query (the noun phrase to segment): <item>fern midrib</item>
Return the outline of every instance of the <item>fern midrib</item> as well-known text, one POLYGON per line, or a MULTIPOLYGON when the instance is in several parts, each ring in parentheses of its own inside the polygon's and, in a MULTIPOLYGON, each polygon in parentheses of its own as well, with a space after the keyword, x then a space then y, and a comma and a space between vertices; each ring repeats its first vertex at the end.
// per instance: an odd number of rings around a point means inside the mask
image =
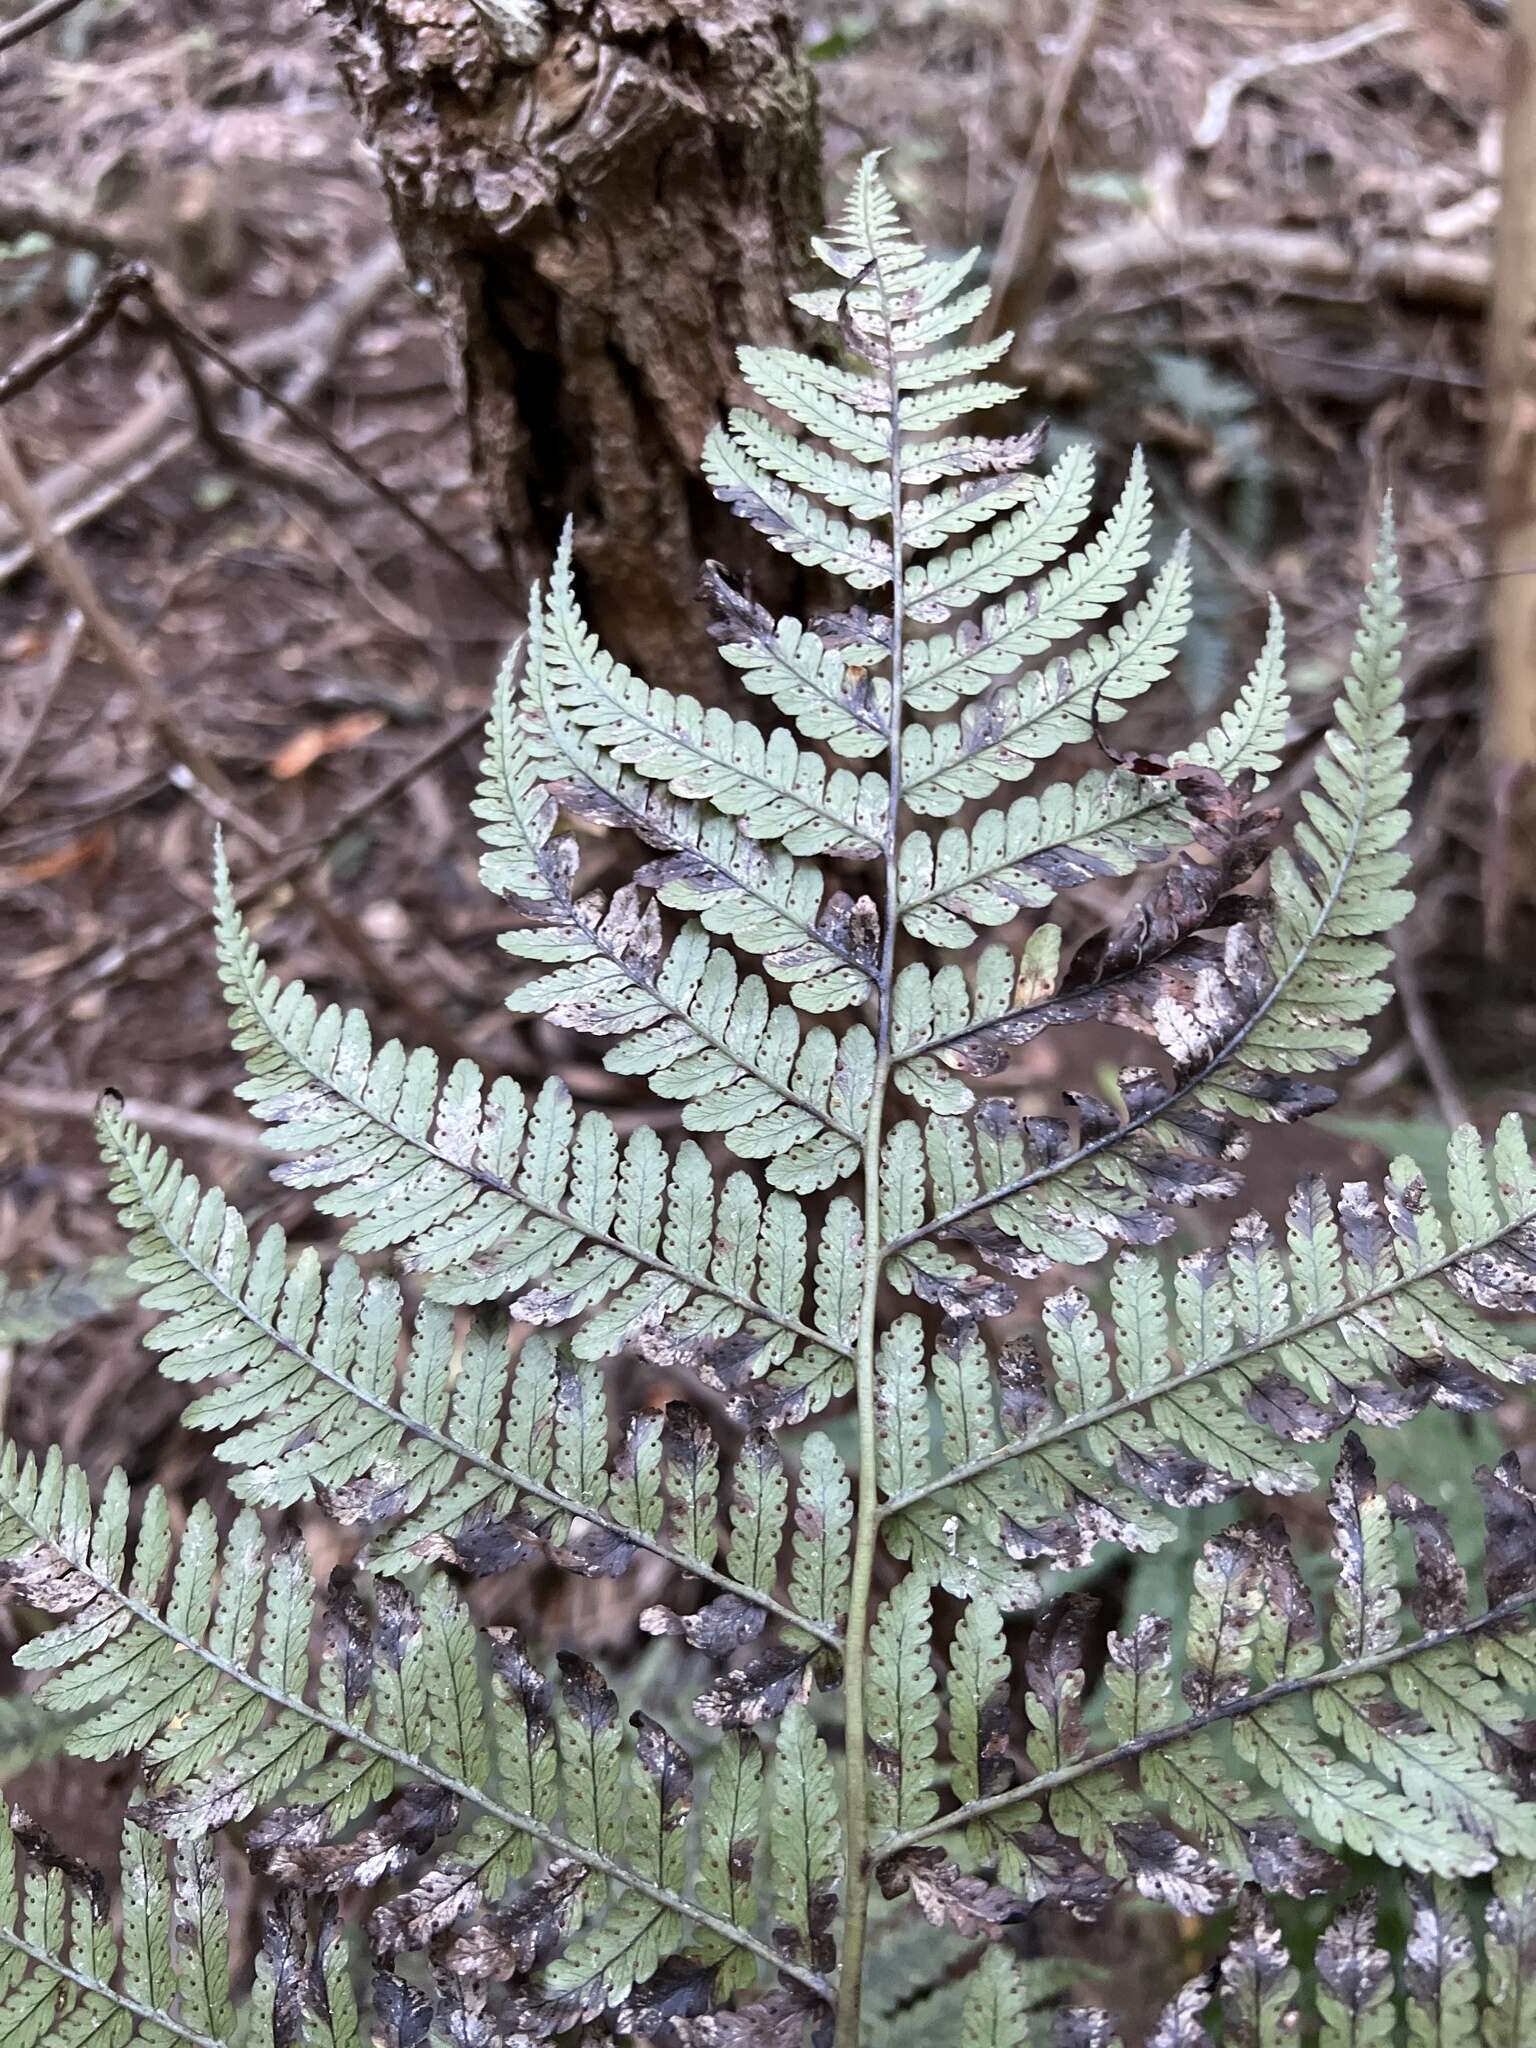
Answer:
POLYGON ((0 1943, 25 1957, 55 1977, 71 1983, 78 1989, 132 2015, 136 2021, 152 2024, 193 2048, 229 2048, 228 2038, 205 2034, 185 2024, 161 2009, 147 2005, 130 1994, 77 1970, 60 1958, 37 1946, 11 1929, 0 1924, 0 1943))
POLYGON ((889 292, 878 256, 874 260, 887 348, 886 379, 890 417, 891 633, 887 811, 883 849, 884 891, 878 995, 877 1060, 862 1157, 865 1259, 855 1368, 858 1480, 854 1548, 850 1575, 843 1672, 845 1761, 844 1868, 847 1890, 840 1951, 835 2048, 860 2048, 862 1983, 869 1903, 870 1776, 867 1748, 867 1672, 870 1598, 880 1545, 879 1456, 876 1406, 879 1289, 882 1276, 880 1170, 885 1106, 892 1066, 896 937, 899 923, 899 819, 902 803, 901 761, 905 617, 904 486, 902 476, 902 428, 896 352, 892 341, 889 292))
MULTIPOLYGON (((654 1254, 579 1220, 557 1205, 543 1203, 482 1167, 449 1157, 428 1139, 404 1133, 339 1084, 333 1075, 318 1071, 274 1030, 260 1004, 260 990, 253 992, 243 948, 237 947, 238 969, 248 1014, 263 1036, 316 1085, 388 1136, 392 1143, 409 1145, 426 1157, 534 1214, 570 1229, 588 1241, 615 1252, 656 1273, 685 1285, 692 1292, 725 1301, 801 1340, 848 1360, 854 1355, 847 1346, 712 1279, 704 1281, 654 1254)), ((309 1148, 302 1144, 284 1145, 280 1137, 288 1119, 266 1118, 280 1136, 277 1148, 301 1157, 309 1148)))
POLYGON ((1536 1606, 1535 1588, 1503 1601, 1480 1616, 1348 1663, 1324 1667, 1318 1671, 1278 1680, 1259 1691, 1225 1702, 1200 1715, 1166 1725, 1038 1776, 1008 1790, 968 1803, 926 1824, 882 1840, 875 1855, 880 1862, 968 1823, 1048 1797, 1052 1792, 1099 1772, 1118 1768, 1148 1753, 1177 1745, 1209 1729, 1260 1714, 1272 1707, 1387 1670, 1435 1650, 1501 1627, 1536 1606))
POLYGON ((751 1933, 692 1903, 686 1897, 639 1875, 615 1859, 572 1840, 532 1816, 506 1806, 479 1787, 301 1698, 287 1693, 175 1627, 153 1607, 101 1574, 89 1560, 81 1561, 63 1551, 56 1537, 14 1496, 6 1500, 7 1511, 26 1527, 45 1549, 66 1557, 72 1573, 90 1582, 113 1605, 215 1672, 284 1713, 306 1720, 331 1735, 444 1790, 513 1831, 531 1837, 554 1854, 573 1859, 620 1886, 700 1926, 792 1978, 825 2002, 832 1991, 825 1978, 790 1962, 751 1933))
MULTIPOLYGON (((1347 851, 1338 863, 1328 895, 1289 965, 1239 1026, 1199 1069, 1175 1086, 1166 1097, 1061 1160, 1031 1172, 960 1205, 891 1241, 883 1249, 882 1257, 891 1257, 915 1242, 952 1228, 956 1223, 1059 1177, 1120 1143, 1166 1115, 1215 1076, 1265 1018, 1307 960, 1325 930, 1348 880, 1374 799, 1374 776, 1367 775, 1361 802, 1352 819, 1347 851)), ((1361 753, 1369 760, 1370 750, 1362 746, 1361 753)))
POLYGON ((1438 1278, 1470 1256, 1497 1246, 1509 1233, 1536 1221, 1536 1208, 1503 1223, 1498 1230, 1455 1247, 1438 1260, 1271 1333, 1178 1374, 1117 1396, 1115 1400, 1067 1418, 1031 1439, 1011 1442, 982 1458, 963 1465, 887 1501, 882 1515, 891 1516, 943 1491, 1036 1452, 1073 1439, 1087 1431, 1154 1404, 1161 1398, 1178 1394, 1214 1376, 1241 1368, 1346 1318, 1359 1315, 1378 1303, 1411 1294, 1416 1285, 1438 1278))
MULTIPOLYGON (((733 892, 750 897, 771 915, 793 925, 806 940, 821 947, 844 966, 861 974, 873 989, 876 976, 849 951, 791 910, 744 879, 679 832, 669 832, 667 827, 627 799, 622 792, 597 783, 605 800, 626 813, 631 831, 644 842, 698 861, 726 882, 733 892)), ((593 780, 567 744, 565 729, 553 714, 554 706, 546 706, 545 728, 574 773, 585 782, 593 780)), ((669 798, 672 802, 687 803, 693 800, 669 798)))
POLYGON ((841 1635, 684 1551, 552 1486, 465 1445, 424 1421, 418 1420, 334 1370, 260 1316, 209 1267, 199 1261, 169 1234, 151 1205, 152 1195, 128 1150, 118 1146, 117 1158, 132 1176, 143 1202, 142 1213, 168 1251, 268 1342, 361 1406, 458 1460, 555 1508, 597 1526, 693 1577, 743 1599, 836 1649, 841 1646, 841 1635))

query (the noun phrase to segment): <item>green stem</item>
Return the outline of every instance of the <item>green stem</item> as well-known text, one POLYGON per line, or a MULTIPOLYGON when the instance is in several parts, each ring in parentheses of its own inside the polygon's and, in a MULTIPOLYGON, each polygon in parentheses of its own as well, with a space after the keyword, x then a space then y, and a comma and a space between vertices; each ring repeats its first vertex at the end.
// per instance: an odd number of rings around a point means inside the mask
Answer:
MULTIPOLYGON (((55 1977, 176 2041, 190 2044, 190 2048, 228 2048, 225 2041, 192 2028, 160 2008, 144 2003, 130 1994, 71 1966, 58 1956, 9 1929, 0 1927, 0 1944, 33 1962, 55 1977)), ((108 2030, 105 2016, 99 2024, 103 2035, 108 2030)))
MULTIPOLYGON (((899 918, 898 819, 901 801, 901 733, 904 618, 904 520, 899 389, 894 351, 889 349, 886 370, 891 431, 890 506, 892 573, 888 796, 883 848, 884 894, 878 997, 877 1062, 863 1146, 864 1276, 855 1357, 858 1469, 857 1512, 844 1651, 845 1804, 844 1809, 845 1895, 834 2048, 860 2048, 863 1970, 869 1903, 869 1783, 866 1730, 866 1676, 868 1617, 881 1523, 875 1402, 879 1288, 884 1254, 880 1196, 880 1154, 892 1056, 895 944, 899 918)), ((875 272, 887 337, 891 328, 885 284, 876 261, 875 272)))
POLYGON ((865 1267, 855 1371, 858 1447, 858 1500, 844 1656, 845 1816, 844 1833, 846 1895, 840 1963, 836 2048, 859 2048, 863 1961, 868 1911, 868 1874, 865 1868, 869 1837, 865 1678, 868 1617, 880 1522, 875 1404, 878 1293, 880 1276, 879 1160, 889 1056, 880 1058, 863 1158, 865 1267))

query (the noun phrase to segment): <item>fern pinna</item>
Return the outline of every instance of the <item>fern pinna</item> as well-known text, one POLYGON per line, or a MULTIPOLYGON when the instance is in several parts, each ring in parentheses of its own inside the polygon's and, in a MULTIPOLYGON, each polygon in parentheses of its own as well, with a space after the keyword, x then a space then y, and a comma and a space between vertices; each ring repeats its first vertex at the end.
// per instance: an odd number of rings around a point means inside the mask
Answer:
POLYGON ((1536 2042, 1536 1829, 1524 1704, 1536 1688, 1536 1504, 1512 1456, 1481 1474, 1489 1534, 1475 1593, 1438 1503, 1380 1483, 1359 1431, 1487 1405, 1534 1370, 1506 1313, 1536 1300, 1536 1174, 1517 1124, 1452 1138, 1438 1206, 1411 1161, 1374 1186, 1303 1181, 1275 1227, 1250 1214, 1177 1260, 1161 1249, 1183 1209, 1237 1195, 1251 1127, 1318 1111, 1386 998, 1387 932, 1407 907, 1398 583, 1386 524, 1348 671, 1289 845, 1260 797, 1288 720, 1279 616, 1233 709, 1172 761, 1114 751, 1102 736, 1170 669, 1190 612, 1182 548, 1144 585, 1151 506, 1141 463, 1092 538, 1089 454, 953 430, 1015 392, 980 378, 1008 344, 953 345, 985 298, 908 238, 871 161, 821 257, 835 281, 799 302, 840 337, 841 355, 744 350, 742 370, 773 412, 735 411, 706 450, 708 480, 776 548, 856 593, 844 613, 776 619, 712 564, 704 580, 723 657, 756 704, 706 709, 614 661, 583 622, 567 547, 499 684, 478 800, 485 883, 508 904, 515 1010, 605 1041, 604 1063, 673 1108, 637 1123, 407 1048, 270 973, 218 867, 218 956, 251 1106, 284 1156, 279 1179, 351 1222, 334 1263, 247 1223, 107 1103, 99 1129, 161 1354, 247 1505, 229 1529, 114 1476, 98 1502, 58 1457, 0 1464, 0 1548, 11 1596, 45 1616, 20 1653, 78 1756, 143 1758, 114 1928, 97 1879, 18 1813, 3 1839, 0 2029, 4 2042, 519 2043, 614 2036, 678 2043, 1113 2041, 1086 1972, 1017 1933, 1151 1902, 1225 1923, 1225 1948, 1156 2017, 1149 2042, 1270 2044, 1536 2042), (616 1578, 641 1559, 666 1594, 641 1615, 693 1697, 666 1728, 574 1649, 475 1622, 467 1584, 531 1561, 616 1578), (1098 1612, 1110 1562, 1179 1540, 1194 1510, 1326 1486, 1326 1514, 1227 1520, 1197 1550, 1180 1613, 1098 1612), (1144 1033, 1151 1057, 1053 1115, 1022 1110, 1019 1048, 1085 1022, 1144 1033), (218 1832, 235 1828, 271 1902, 244 2008, 232 1999, 218 1832), (1159 867, 1128 915, 1086 939, 1066 891, 1159 867), (625 836, 639 864, 611 898, 583 889, 578 824, 625 836), (354 1534, 358 1559, 318 1587, 299 1529, 320 1515, 354 1534), (664 1392, 621 1419, 607 1389, 625 1355, 664 1392), (1097 765, 1051 782, 1045 764, 1090 740, 1097 765))

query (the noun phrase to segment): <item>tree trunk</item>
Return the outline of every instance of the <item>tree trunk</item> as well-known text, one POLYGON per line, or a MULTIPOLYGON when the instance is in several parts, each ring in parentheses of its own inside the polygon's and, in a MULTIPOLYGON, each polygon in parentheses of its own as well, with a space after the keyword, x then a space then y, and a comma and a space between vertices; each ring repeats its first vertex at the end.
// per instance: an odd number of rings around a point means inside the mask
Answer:
POLYGON ((797 285, 808 235, 820 224, 819 140, 813 94, 789 5, 768 0, 325 0, 344 79, 380 165, 407 264, 442 314, 480 474, 509 565, 521 581, 543 572, 566 517, 572 517, 593 620, 605 640, 657 682, 693 690, 717 672, 694 593, 700 565, 728 523, 696 473, 705 434, 737 392, 736 345, 794 340, 784 296, 797 285))
POLYGON ((1490 567, 1489 640, 1492 691, 1487 734, 1494 780, 1495 820, 1485 872, 1485 910, 1490 936, 1501 951, 1511 899, 1536 897, 1530 862, 1533 834, 1532 772, 1536 769, 1536 576, 1529 573, 1536 560, 1536 0, 1516 0, 1511 12, 1503 141, 1502 187, 1488 325, 1486 459, 1490 567))

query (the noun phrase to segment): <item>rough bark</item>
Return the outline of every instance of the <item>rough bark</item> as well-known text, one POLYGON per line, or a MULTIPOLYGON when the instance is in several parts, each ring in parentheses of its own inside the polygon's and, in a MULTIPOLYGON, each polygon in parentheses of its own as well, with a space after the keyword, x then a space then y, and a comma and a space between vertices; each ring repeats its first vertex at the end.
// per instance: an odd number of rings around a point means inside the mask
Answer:
POLYGON ((1491 698, 1487 729, 1499 826, 1485 882, 1490 935, 1501 942, 1508 899, 1516 893, 1528 902, 1536 892, 1529 869, 1533 811, 1531 779, 1536 766, 1536 536, 1536 0, 1516 0, 1511 12, 1504 128, 1501 204, 1496 237, 1488 330, 1486 461, 1490 567, 1489 635, 1491 698))
POLYGON ((737 394, 736 345, 790 339, 784 295, 798 283, 807 236, 820 223, 819 142, 812 90, 788 5, 768 0, 324 0, 346 85, 379 163, 408 266, 442 314, 480 473, 509 565, 520 579, 542 572, 565 519, 571 515, 595 625, 654 681, 690 688, 716 673, 694 592, 700 563, 726 525, 696 474, 705 432, 737 394))

